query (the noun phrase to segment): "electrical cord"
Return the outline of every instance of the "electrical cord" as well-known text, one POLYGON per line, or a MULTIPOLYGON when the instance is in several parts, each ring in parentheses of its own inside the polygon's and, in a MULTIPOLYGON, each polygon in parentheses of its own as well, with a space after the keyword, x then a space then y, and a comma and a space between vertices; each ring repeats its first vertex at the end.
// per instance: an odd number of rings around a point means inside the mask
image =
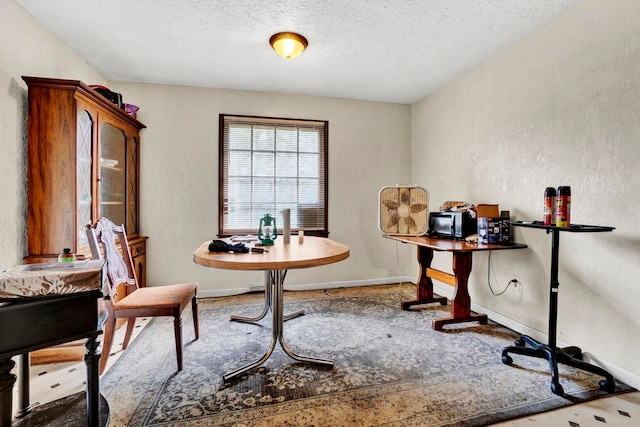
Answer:
POLYGON ((398 281, 399 288, 400 290, 402 283, 402 276, 399 259, 399 246, 398 248, 399 242, 397 241, 395 242, 396 246, 396 262, 398 273, 398 277, 399 283, 398 281))
POLYGON ((399 242, 395 240, 396 258, 396 264, 398 272, 398 289, 397 294, 398 296, 398 300, 401 306, 403 300, 402 295, 402 276, 399 258, 399 242))
MULTIPOLYGON (((509 288, 512 284, 516 282, 514 279, 510 280, 507 285, 502 291, 498 292, 494 291, 494 290, 491 284, 491 280, 490 276, 491 270, 491 255, 493 251, 489 251, 488 265, 487 278, 487 282, 490 290, 494 296, 499 296, 504 294, 509 288)), ((495 271, 494 274, 495 276, 495 271)))

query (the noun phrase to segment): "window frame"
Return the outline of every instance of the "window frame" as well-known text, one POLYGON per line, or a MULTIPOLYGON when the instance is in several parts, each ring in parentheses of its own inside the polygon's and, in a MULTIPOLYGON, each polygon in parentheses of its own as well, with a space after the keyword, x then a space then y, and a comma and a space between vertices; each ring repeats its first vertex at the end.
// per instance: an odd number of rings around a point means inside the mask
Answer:
MULTIPOLYGON (((305 124, 318 126, 319 123, 323 129, 323 134, 320 142, 323 153, 322 165, 320 165, 319 172, 324 175, 322 185, 324 209, 322 216, 323 224, 323 229, 308 229, 291 226, 291 233, 303 230, 306 235, 325 237, 329 236, 328 217, 329 202, 328 167, 328 141, 329 123, 325 120, 295 119, 291 118, 228 114, 219 114, 219 123, 218 148, 219 148, 218 165, 219 176, 218 181, 218 237, 223 238, 236 235, 257 234, 258 224, 248 229, 224 229, 226 206, 225 197, 226 171, 225 166, 229 153, 226 149, 225 139, 226 123, 228 119, 237 119, 253 125, 260 122, 270 126, 275 126, 279 125, 290 126, 298 124, 304 126, 305 124)), ((277 219, 278 229, 283 227, 277 219)), ((270 214, 278 215, 277 211, 270 214)))

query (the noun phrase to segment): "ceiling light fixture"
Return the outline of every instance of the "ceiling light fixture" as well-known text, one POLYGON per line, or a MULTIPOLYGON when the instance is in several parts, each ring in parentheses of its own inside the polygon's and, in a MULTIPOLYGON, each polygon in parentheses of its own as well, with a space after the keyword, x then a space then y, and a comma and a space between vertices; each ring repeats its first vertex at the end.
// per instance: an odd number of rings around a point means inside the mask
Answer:
POLYGON ((288 32, 283 32, 272 35, 269 42, 273 49, 282 57, 288 59, 294 58, 304 51, 304 49, 309 45, 307 39, 303 36, 296 33, 288 32))

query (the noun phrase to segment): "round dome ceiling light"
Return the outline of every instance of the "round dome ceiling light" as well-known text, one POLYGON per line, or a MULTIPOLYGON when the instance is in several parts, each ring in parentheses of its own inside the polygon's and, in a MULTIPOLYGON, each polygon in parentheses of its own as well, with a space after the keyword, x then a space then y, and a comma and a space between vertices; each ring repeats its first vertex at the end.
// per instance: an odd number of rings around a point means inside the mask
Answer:
POLYGON ((308 45, 307 39, 303 36, 299 34, 290 32, 283 32, 272 35, 269 42, 273 49, 282 57, 288 59, 294 58, 303 52, 308 45))

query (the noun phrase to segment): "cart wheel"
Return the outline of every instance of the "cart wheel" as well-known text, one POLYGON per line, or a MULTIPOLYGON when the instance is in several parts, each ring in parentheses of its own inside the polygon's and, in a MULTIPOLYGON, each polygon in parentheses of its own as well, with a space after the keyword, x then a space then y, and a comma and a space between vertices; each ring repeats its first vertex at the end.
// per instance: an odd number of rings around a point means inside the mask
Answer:
POLYGON ((606 380, 601 380, 599 383, 599 387, 603 390, 609 393, 613 393, 615 390, 615 384, 610 382, 606 380))
POLYGON ((551 383, 551 389, 552 393, 553 393, 560 396, 564 395, 564 391, 562 385, 558 383, 551 383))
POLYGON ((502 355, 502 360, 503 364, 510 365, 514 362, 513 361, 512 357, 507 354, 503 354, 505 355, 502 355))

